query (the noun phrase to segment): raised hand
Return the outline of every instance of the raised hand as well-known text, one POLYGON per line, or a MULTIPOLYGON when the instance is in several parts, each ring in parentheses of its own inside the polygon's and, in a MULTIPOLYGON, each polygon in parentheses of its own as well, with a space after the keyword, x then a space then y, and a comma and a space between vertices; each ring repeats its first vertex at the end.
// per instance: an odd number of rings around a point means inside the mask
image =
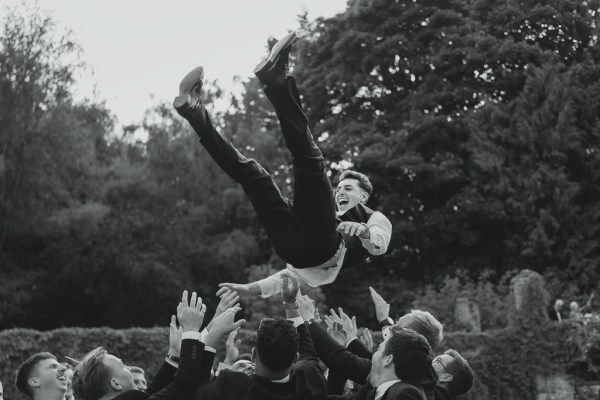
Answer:
POLYGON ((338 308, 342 329, 346 335, 346 345, 352 340, 357 338, 358 331, 356 324, 356 318, 354 317, 350 318, 347 314, 345 314, 342 308, 338 308))
POLYGON ((226 287, 222 287, 217 293, 218 296, 220 296, 220 301, 218 305, 212 320, 207 326, 207 330, 210 331, 212 327, 214 319, 230 308, 237 306, 239 307, 239 302, 238 304, 239 296, 236 291, 232 291, 226 287))
POLYGON ((318 316, 318 312, 315 305, 315 301, 311 299, 308 295, 302 295, 298 297, 298 302, 300 307, 299 310, 300 314, 305 321, 309 321, 309 320, 313 319, 317 320, 318 316))
POLYGON ((299 289, 298 279, 295 274, 288 270, 285 270, 280 273, 283 279, 282 292, 282 298, 284 303, 293 303, 296 301, 299 289))
POLYGON ((331 328, 328 327, 327 331, 332 337, 336 342, 342 346, 346 346, 346 333, 343 329, 341 323, 334 321, 331 328))
POLYGON ((180 356, 182 335, 182 328, 177 326, 177 320, 175 315, 172 315, 170 324, 169 329, 169 354, 173 356, 178 358, 180 356))
POLYGON ((225 345, 225 357, 224 364, 231 365, 238 359, 239 355, 239 345, 241 344, 241 340, 236 340, 236 337, 240 329, 236 329, 229 333, 228 338, 225 345))
POLYGON ((226 310, 212 321, 212 326, 206 337, 205 342, 206 346, 216 347, 221 337, 232 332, 246 322, 245 320, 234 321, 235 316, 242 308, 238 306, 234 306, 226 310))
POLYGON ((369 287, 372 299, 375 306, 377 321, 380 322, 385 320, 389 317, 390 305, 371 287, 369 287))
POLYGON ((188 303, 188 294, 187 290, 183 290, 182 299, 177 308, 177 316, 183 332, 190 331, 199 331, 202 325, 202 324, 206 310, 206 305, 202 303, 202 299, 197 296, 196 292, 192 292, 191 298, 188 303))
POLYGON ((362 336, 360 336, 360 339, 362 343, 366 348, 369 352, 372 352, 373 348, 374 345, 372 336, 369 329, 365 328, 364 328, 362 336))

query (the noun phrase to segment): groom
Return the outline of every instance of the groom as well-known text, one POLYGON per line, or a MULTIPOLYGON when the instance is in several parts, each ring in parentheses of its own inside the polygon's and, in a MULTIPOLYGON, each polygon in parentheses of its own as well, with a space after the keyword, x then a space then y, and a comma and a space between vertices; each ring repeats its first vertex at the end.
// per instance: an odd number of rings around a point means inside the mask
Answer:
MULTIPOLYGON (((252 204, 276 252, 303 281, 314 287, 333 282, 342 266, 363 261, 370 255, 379 255, 386 252, 391 237, 391 224, 385 216, 364 206, 373 188, 365 175, 347 170, 341 176, 335 195, 327 175, 324 157, 314 142, 308 127, 307 118, 303 111, 295 81, 286 74, 290 50, 298 38, 296 33, 292 32, 276 43, 269 56, 260 62, 254 71, 259 80, 266 85, 265 93, 274 107, 279 119, 284 140, 293 157, 294 184, 293 201, 282 196, 269 173, 254 160, 244 156, 223 136, 216 131, 205 108, 200 101, 202 88, 203 68, 197 67, 185 76, 180 85, 180 92, 173 104, 179 114, 186 118, 200 138, 200 142, 224 172, 241 185, 252 204)), ((268 297, 282 290, 279 273, 260 281, 243 285, 223 283, 221 287, 268 297)))

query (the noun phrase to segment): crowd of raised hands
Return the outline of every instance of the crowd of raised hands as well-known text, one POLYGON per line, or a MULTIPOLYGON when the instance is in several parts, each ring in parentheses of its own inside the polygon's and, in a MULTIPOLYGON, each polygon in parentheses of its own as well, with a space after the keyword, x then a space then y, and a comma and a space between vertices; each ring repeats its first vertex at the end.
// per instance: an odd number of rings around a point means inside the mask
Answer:
POLYGON ((382 329, 381 333, 358 328, 356 318, 349 316, 341 307, 321 316, 314 300, 300 292, 297 276, 285 270, 282 274, 282 316, 262 319, 256 332, 244 331, 244 335, 256 338, 251 352, 240 354, 241 336, 240 329, 247 321, 235 318, 241 310, 239 293, 224 286, 216 293, 220 300, 211 322, 205 323, 206 305, 196 292, 184 291, 170 323, 168 352, 161 367, 148 386, 138 387, 130 369, 118 357, 102 347, 94 349, 76 361, 71 383, 62 368, 48 368, 58 363, 51 353, 38 353, 24 362, 17 372, 17 388, 35 400, 69 400, 73 397, 78 400, 164 400, 321 398, 340 399, 398 399, 450 399, 469 390, 473 381, 472 370, 456 350, 448 350, 434 358, 434 351, 438 349, 443 338, 442 325, 428 312, 415 310, 394 322, 389 318, 390 306, 373 288, 369 288, 373 300, 375 315, 382 329), (215 360, 217 348, 224 346, 224 359, 215 360), (72 382, 73 394, 65 395, 72 382))

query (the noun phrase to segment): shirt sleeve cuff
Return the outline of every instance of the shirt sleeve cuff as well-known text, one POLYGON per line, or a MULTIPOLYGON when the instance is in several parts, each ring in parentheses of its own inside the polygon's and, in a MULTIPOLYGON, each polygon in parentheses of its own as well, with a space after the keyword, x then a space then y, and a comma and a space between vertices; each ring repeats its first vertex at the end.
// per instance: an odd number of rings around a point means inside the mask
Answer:
POLYGON ((294 325, 296 328, 304 323, 304 321, 302 317, 295 317, 293 318, 289 318, 288 320, 292 321, 294 325))
POLYGON ((192 339, 200 341, 201 337, 201 336, 200 332, 194 331, 187 331, 182 333, 182 339, 192 339))
POLYGON ((352 339, 346 344, 346 348, 348 348, 350 344, 351 343, 356 340, 358 340, 358 337, 356 337, 352 339))
POLYGON ((216 349, 210 346, 206 346, 205 344, 204 350, 209 352, 216 353, 216 349))
POLYGON ((176 368, 178 368, 178 363, 176 363, 168 358, 165 358, 165 362, 166 362, 172 366, 176 368))

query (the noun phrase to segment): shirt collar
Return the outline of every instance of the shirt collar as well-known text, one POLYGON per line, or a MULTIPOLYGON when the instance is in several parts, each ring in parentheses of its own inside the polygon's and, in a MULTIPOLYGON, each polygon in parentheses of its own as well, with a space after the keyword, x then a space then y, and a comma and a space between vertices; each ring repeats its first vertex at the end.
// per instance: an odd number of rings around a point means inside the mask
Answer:
POLYGON ((290 379, 290 375, 288 374, 287 376, 281 379, 277 380, 271 380, 271 382, 278 383, 285 383, 289 381, 290 379))
POLYGON ((388 389, 396 383, 401 382, 401 380, 397 379, 393 380, 391 380, 381 384, 377 387, 374 399, 377 400, 381 398, 385 393, 388 389))

